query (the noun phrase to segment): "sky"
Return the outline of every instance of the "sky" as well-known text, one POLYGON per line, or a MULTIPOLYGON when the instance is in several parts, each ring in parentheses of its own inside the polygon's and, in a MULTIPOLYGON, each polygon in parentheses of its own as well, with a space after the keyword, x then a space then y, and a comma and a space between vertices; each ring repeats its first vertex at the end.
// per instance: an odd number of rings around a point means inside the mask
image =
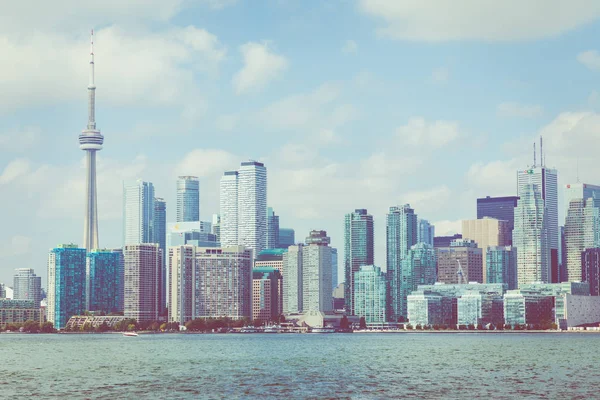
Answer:
POLYGON ((375 263, 385 268, 385 215, 389 207, 409 203, 420 217, 435 223, 437 235, 460 232, 460 220, 476 218, 476 197, 516 194, 516 171, 533 163, 533 142, 543 135, 547 165, 559 169, 559 210, 564 185, 578 180, 600 185, 600 163, 596 162, 600 139, 600 4, 597 0, 453 0, 195 0, 14 1, 0 0, 0 249, 0 281, 11 285, 14 268, 34 268, 46 284, 48 250, 60 243, 82 243, 85 193, 84 152, 78 149, 78 134, 86 127, 90 28, 95 30, 96 121, 105 138, 103 150, 98 154, 99 237, 101 247, 120 247, 122 239, 122 182, 137 179, 153 182, 157 196, 166 198, 169 222, 175 219, 175 184, 177 175, 200 176, 201 219, 208 220, 218 211, 219 178, 225 170, 237 169, 241 161, 252 159, 264 162, 268 171, 268 203, 280 217, 280 226, 295 229, 297 241, 303 241, 311 229, 326 229, 334 246, 343 249, 343 215, 364 207, 375 217, 375 263))

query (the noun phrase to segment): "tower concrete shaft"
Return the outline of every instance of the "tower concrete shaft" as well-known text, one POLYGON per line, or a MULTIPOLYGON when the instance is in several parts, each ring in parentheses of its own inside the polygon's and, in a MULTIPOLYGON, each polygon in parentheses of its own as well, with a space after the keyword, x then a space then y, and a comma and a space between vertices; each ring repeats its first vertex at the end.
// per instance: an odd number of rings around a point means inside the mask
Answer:
POLYGON ((96 179, 96 152, 102 149, 103 141, 103 137, 99 129, 96 128, 95 115, 95 98, 94 65, 93 36, 93 29, 91 35, 90 70, 88 89, 88 120, 87 129, 83 130, 79 137, 80 149, 86 151, 86 212, 84 224, 84 231, 83 246, 88 251, 99 247, 98 230, 97 196, 96 179))

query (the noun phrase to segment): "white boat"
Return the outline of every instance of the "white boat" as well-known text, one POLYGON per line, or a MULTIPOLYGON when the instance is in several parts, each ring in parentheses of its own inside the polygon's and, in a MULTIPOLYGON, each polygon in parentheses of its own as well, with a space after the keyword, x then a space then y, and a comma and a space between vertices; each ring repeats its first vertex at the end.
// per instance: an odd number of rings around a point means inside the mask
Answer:
POLYGON ((265 326, 263 333, 280 333, 282 330, 281 326, 277 325, 272 325, 270 326, 265 326))
POLYGON ((324 327, 313 327, 310 331, 310 333, 335 333, 335 328, 332 326, 326 326, 324 327))
POLYGON ((131 337, 135 337, 140 336, 135 332, 123 332, 122 335, 125 336, 131 337))
POLYGON ((251 326, 244 326, 240 331, 240 333, 257 333, 258 331, 255 327, 251 326))

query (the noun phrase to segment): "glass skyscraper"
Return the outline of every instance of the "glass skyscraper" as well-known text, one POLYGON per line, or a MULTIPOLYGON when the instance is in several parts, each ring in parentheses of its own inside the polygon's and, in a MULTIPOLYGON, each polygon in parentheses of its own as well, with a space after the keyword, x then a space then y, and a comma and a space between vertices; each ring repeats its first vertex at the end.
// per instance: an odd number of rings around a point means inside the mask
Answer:
POLYGON ((582 280, 589 284, 590 295, 595 296, 600 296, 600 248, 594 248, 592 249, 587 249, 583 252, 581 257, 582 271, 582 280))
POLYGON ((36 276, 33 269, 25 268, 17 268, 14 276, 13 283, 13 291, 14 289, 13 298, 15 300, 32 300, 36 306, 40 306, 41 296, 41 277, 36 276))
POLYGON ((510 246, 491 246, 487 248, 486 257, 487 283, 500 283, 507 284, 508 289, 512 290, 517 288, 517 269, 516 250, 510 246))
POLYGON ((401 262, 401 278, 399 284, 399 289, 395 291, 396 298, 390 300, 392 303, 391 312, 395 312, 395 318, 390 319, 391 322, 396 322, 399 317, 407 318, 407 296, 417 289, 418 285, 430 285, 436 283, 436 254, 435 249, 431 245, 424 243, 417 243, 411 247, 401 262))
POLYGON ((387 298, 387 284, 385 275, 379 267, 371 265, 369 266, 361 266, 360 270, 354 275, 354 296, 355 312, 356 316, 365 318, 366 323, 383 323, 387 321, 387 314, 386 310, 387 298))
POLYGON ((518 196, 493 197, 487 196, 486 198, 477 198, 477 219, 482 219, 486 217, 509 222, 508 223, 508 227, 509 233, 506 238, 510 241, 507 245, 512 245, 512 232, 514 228, 514 211, 517 204, 518 196))
POLYGON ((87 259, 86 270, 87 274, 86 293, 86 310, 107 313, 105 314, 121 311, 122 296, 124 292, 123 283, 121 279, 121 273, 122 253, 111 250, 99 249, 94 249, 87 254, 87 259))
POLYGON ((600 199, 589 198, 587 199, 572 199, 569 204, 565 221, 564 232, 564 236, 566 255, 565 253, 566 265, 562 267, 566 269, 567 281, 582 281, 582 268, 581 255, 583 251, 587 249, 600 247, 600 199))
POLYGON ((428 220, 418 219, 417 243, 424 243, 428 244, 432 246, 434 245, 435 230, 435 226, 431 224, 428 220))
POLYGON ((79 248, 74 244, 64 244, 58 246, 50 251, 48 259, 48 282, 47 305, 47 319, 54 324, 55 329, 61 329, 65 327, 70 317, 74 315, 82 314, 86 308, 86 248, 79 248))
POLYGON ((275 215, 272 207, 268 207, 267 212, 267 238, 266 249, 274 249, 279 247, 279 230, 280 232, 279 223, 279 216, 275 215))
POLYGON ((405 301, 406 297, 409 293, 404 292, 402 287, 412 286, 409 282, 411 278, 407 276, 403 276, 402 261, 407 255, 412 246, 417 243, 418 229, 417 217, 410 205, 406 204, 402 206, 396 206, 390 207, 386 220, 387 256, 387 273, 389 286, 388 291, 389 298, 388 303, 389 308, 388 315, 391 321, 395 322, 401 317, 406 317, 406 306, 405 301))
POLYGON ((123 187, 124 193, 123 200, 124 204, 123 209, 124 237, 123 244, 154 243, 155 239, 153 227, 155 207, 154 200, 154 187, 152 183, 139 180, 131 183, 125 183, 123 187))
POLYGON ((318 312, 329 312, 333 310, 332 285, 332 271, 331 260, 332 262, 331 248, 329 247, 330 239, 325 231, 312 230, 306 240, 306 244, 302 250, 302 308, 303 312, 317 311, 318 312))
POLYGON ((199 205, 200 201, 199 196, 199 181, 197 176, 179 176, 177 182, 177 205, 176 210, 177 214, 176 217, 178 222, 200 221, 199 205))
POLYGON ((287 248, 290 246, 295 244, 295 233, 294 229, 284 228, 279 228, 279 238, 278 247, 281 248, 287 248))
POLYGON ((361 266, 374 264, 374 228, 372 215, 368 214, 366 209, 357 209, 352 213, 346 214, 345 218, 344 241, 344 248, 345 252, 344 256, 345 286, 345 295, 346 309, 349 314, 355 315, 353 302, 354 296, 354 274, 359 270, 361 266))

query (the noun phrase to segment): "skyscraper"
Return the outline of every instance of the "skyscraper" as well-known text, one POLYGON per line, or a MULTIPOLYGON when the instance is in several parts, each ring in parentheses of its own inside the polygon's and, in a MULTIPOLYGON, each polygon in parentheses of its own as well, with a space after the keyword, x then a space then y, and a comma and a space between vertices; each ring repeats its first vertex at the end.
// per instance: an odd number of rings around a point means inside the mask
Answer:
POLYGON ((352 213, 346 214, 345 218, 344 241, 344 250, 345 292, 346 310, 352 315, 354 315, 354 308, 353 304, 354 292, 354 274, 364 265, 374 265, 374 228, 372 215, 368 214, 366 209, 357 209, 352 213))
POLYGON ((96 152, 102 150, 103 140, 103 136, 100 131, 96 126, 95 115, 95 92, 96 88, 94 80, 94 61, 93 38, 93 31, 92 29, 90 53, 90 69, 88 89, 88 122, 87 127, 79 136, 80 149, 86 151, 86 213, 84 225, 84 232, 83 247, 88 251, 99 246, 98 229, 97 194, 96 177, 96 152))
POLYGON ((303 280, 303 245, 301 244, 288 246, 288 251, 283 256, 283 282, 284 286, 283 293, 283 312, 286 314, 298 313, 302 312, 303 302, 302 294, 303 280))
POLYGON ((486 259, 485 263, 487 282, 485 283, 499 283, 506 284, 508 289, 512 290, 517 288, 517 264, 515 247, 507 246, 489 246, 485 251, 485 255, 486 259))
POLYGON ((213 214, 212 219, 212 232, 215 236, 216 241, 220 243, 220 241, 221 219, 220 214, 213 214))
POLYGON ((393 306, 389 308, 394 314, 390 320, 391 322, 395 322, 401 317, 407 318, 407 298, 413 291, 417 290, 418 285, 431 285, 435 283, 436 279, 436 252, 432 245, 424 243, 417 243, 411 247, 401 261, 401 277, 400 281, 395 289, 395 298, 391 300, 393 306))
POLYGON ((524 284, 535 282, 550 283, 550 259, 549 236, 547 226, 546 211, 540 185, 534 184, 528 184, 521 190, 515 214, 515 228, 513 232, 513 245, 517 250, 517 274, 519 287, 524 284))
POLYGON ((81 314, 85 311, 86 301, 86 248, 79 248, 74 244, 59 245, 55 248, 50 250, 48 260, 48 282, 47 305, 47 320, 54 324, 55 329, 61 329, 65 327, 67 322, 71 316, 81 314))
POLYGON ((578 183, 574 183, 565 185, 564 192, 564 205, 567 210, 571 200, 578 199, 583 199, 596 198, 600 199, 600 186, 577 182, 578 183))
POLYGON ((87 277, 86 284, 86 310, 107 313, 116 312, 120 311, 123 293, 123 283, 120 272, 122 254, 113 250, 101 249, 95 249, 87 253, 86 272, 87 277))
POLYGON ((595 296, 600 296, 600 248, 592 248, 584 250, 581 255, 582 277, 582 281, 589 283, 590 295, 595 296))
POLYGON ((154 243, 146 243, 144 244, 129 244, 123 247, 123 251, 125 275, 124 288, 125 297, 124 302, 124 313, 125 317, 134 319, 139 322, 144 321, 156 321, 165 306, 161 303, 162 293, 162 255, 159 245, 154 243))
POLYGON ((387 284, 385 275, 379 267, 371 266, 361 266, 360 270, 355 274, 355 280, 354 285, 355 289, 354 296, 355 312, 357 316, 364 317, 367 324, 381 324, 387 321, 386 303, 387 297, 387 284))
POLYGON ((177 182, 177 206, 176 210, 177 214, 177 222, 200 221, 199 203, 199 181, 197 176, 179 176, 177 182))
POLYGON ((295 244, 295 233, 294 229, 284 228, 280 228, 279 231, 279 240, 278 247, 281 248, 287 248, 295 244))
MULTIPOLYGON (((167 278, 166 265, 167 262, 166 257, 166 236, 167 232, 166 211, 166 201, 162 198, 154 198, 153 232, 154 237, 153 242, 159 244, 162 254, 162 266, 161 275, 162 273, 161 281, 165 283, 167 278)), ((161 290, 162 296, 161 301, 163 305, 166 305, 166 290, 161 290)))
POLYGON ((570 201, 566 217, 564 229, 565 251, 567 281, 572 282, 578 282, 582 280, 582 272, 581 255, 583 251, 587 249, 600 247, 600 199, 591 198, 585 199, 577 199, 575 198, 570 201))
POLYGON ((221 246, 233 246, 238 245, 238 171, 228 171, 221 177, 220 184, 220 240, 221 246))
POLYGON ((465 284, 471 282, 483 283, 483 256, 482 249, 478 248, 476 242, 464 239, 457 239, 452 242, 449 247, 441 248, 436 248, 437 268, 437 281, 449 284, 465 284))
POLYGON ((506 245, 512 245, 512 232, 514 228, 514 210, 517 205, 518 196, 491 197, 487 196, 486 198, 477 198, 477 219, 492 218, 499 220, 507 221, 509 234, 508 237, 509 243, 506 245))
POLYGON ((272 207, 268 207, 267 212, 267 238, 266 249, 273 249, 278 248, 279 244, 279 216, 275 215, 272 207))
MULTIPOLYGON (((484 217, 483 219, 469 220, 462 220, 462 235, 464 239, 469 239, 475 241, 484 254, 489 246, 508 246, 512 240, 508 238, 511 234, 509 227, 508 221, 493 219, 495 218, 484 217)), ((486 268, 483 269, 483 283, 487 283, 487 275, 486 268)))
POLYGON ((388 315, 391 321, 397 321, 401 316, 406 317, 406 308, 405 299, 408 294, 402 291, 402 284, 408 279, 402 275, 402 261, 412 246, 417 243, 418 229, 417 216, 408 203, 402 206, 394 206, 390 207, 386 220, 386 227, 387 273, 389 286, 388 291, 389 298, 388 303, 389 308, 388 315))
POLYGON ((41 296, 41 277, 36 276, 33 269, 25 268, 19 268, 15 270, 13 289, 14 290, 13 299, 16 300, 32 300, 36 306, 40 306, 41 296))
POLYGON ((123 199, 124 203, 123 211, 124 235, 123 245, 131 244, 154 243, 155 239, 153 227, 155 207, 154 200, 154 187, 152 183, 139 180, 131 183, 124 183, 123 189, 124 193, 123 199))
POLYGON ((252 270, 253 279, 252 286, 252 320, 265 322, 274 321, 282 314, 282 304, 283 284, 282 275, 278 269, 270 267, 259 267, 252 270))
POLYGON ((428 220, 418 219, 417 243, 423 243, 430 244, 432 247, 434 243, 435 231, 435 226, 431 224, 428 220))
POLYGON ((303 312, 311 311, 328 312, 333 310, 332 285, 331 248, 329 247, 330 239, 327 235, 326 231, 320 231, 312 230, 306 240, 306 244, 302 250, 302 306, 303 312))
POLYGON ((332 290, 335 289, 340 282, 338 282, 338 269, 339 265, 338 260, 338 250, 335 248, 331 247, 332 261, 331 260, 332 266, 332 290))

